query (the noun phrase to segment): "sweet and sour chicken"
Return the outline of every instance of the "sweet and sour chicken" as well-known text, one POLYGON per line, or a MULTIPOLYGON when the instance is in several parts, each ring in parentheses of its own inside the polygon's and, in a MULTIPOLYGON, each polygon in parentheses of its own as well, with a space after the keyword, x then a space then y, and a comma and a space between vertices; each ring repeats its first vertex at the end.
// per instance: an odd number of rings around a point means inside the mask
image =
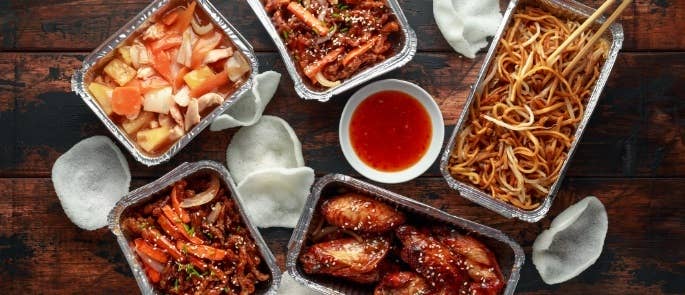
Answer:
POLYGON ((162 153, 200 122, 202 117, 217 107, 245 81, 250 68, 245 56, 237 50, 223 30, 215 26, 197 2, 192 0, 178 7, 172 7, 153 17, 127 40, 102 61, 103 65, 94 67, 94 76, 87 89, 106 115, 123 130, 142 152, 154 155, 162 153))
POLYGON ((385 0, 306 0, 302 1, 282 0, 265 0, 264 5, 276 29, 280 34, 299 71, 316 86, 327 88, 334 87, 366 68, 378 64, 393 54, 393 44, 398 43, 400 27, 395 16, 385 0))

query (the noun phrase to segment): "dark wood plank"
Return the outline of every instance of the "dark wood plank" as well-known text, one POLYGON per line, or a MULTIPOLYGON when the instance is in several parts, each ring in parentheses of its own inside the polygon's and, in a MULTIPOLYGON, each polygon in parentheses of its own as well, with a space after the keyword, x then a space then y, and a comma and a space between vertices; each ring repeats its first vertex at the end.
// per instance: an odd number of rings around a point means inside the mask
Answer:
MULTIPOLYGON (((77 51, 90 51, 98 45, 143 9, 151 1, 143 0, 111 1, 102 0, 80 1, 33 1, 12 0, 0 2, 0 50, 77 51)), ((685 50, 685 38, 673 38, 673 32, 679 32, 685 25, 685 18, 682 17, 685 10, 685 1, 637 1, 623 13, 622 19, 626 38, 624 48, 628 50, 685 50)), ((432 15, 432 1, 399 0, 411 25, 418 33, 420 50, 439 51, 451 50, 449 46, 438 30, 432 15)), ((225 0, 215 0, 215 5, 250 41, 258 51, 270 51, 276 49, 255 16, 245 1, 225 0)), ((593 7, 597 7, 604 1, 600 0, 580 0, 593 7)))
MULTIPOLYGON (((683 141, 685 134, 685 103, 681 98, 685 93, 685 53, 625 53, 620 56, 597 109, 589 125, 569 171, 570 176, 612 176, 685 177, 685 145, 683 141)), ((108 135, 107 130, 74 93, 70 92, 69 76, 80 65, 83 54, 38 53, 34 54, 0 53, 0 124, 5 127, 0 138, 0 176, 49 176, 51 167, 57 157, 82 138, 98 134, 108 135)), ((259 55, 262 70, 273 69, 285 74, 275 97, 265 113, 283 117, 293 126, 303 144, 304 156, 308 164, 321 174, 331 172, 354 173, 339 151, 337 128, 339 116, 349 94, 343 94, 326 103, 300 100, 296 95, 279 57, 273 53, 263 53, 259 55)), ((406 66, 385 76, 409 80, 422 86, 435 97, 443 112, 449 135, 480 67, 480 61, 473 62, 445 53, 420 53, 406 66)), ((161 171, 168 171, 182 162, 210 159, 225 163, 225 149, 234 130, 219 132, 205 131, 170 162, 153 169, 143 167, 128 156, 132 172, 137 176, 156 176, 161 171)), ((439 172, 435 164, 426 175, 438 176, 439 172)))
MULTIPOLYGON (((685 191, 685 179, 586 179, 570 178, 565 182, 549 216, 554 217, 563 209, 587 195, 596 195, 606 205, 610 225, 603 253, 598 262, 580 276, 560 285, 548 286, 542 282, 530 259, 531 246, 536 236, 549 225, 550 217, 536 224, 505 219, 457 196, 438 178, 424 178, 404 184, 390 185, 389 189, 442 209, 453 214, 498 228, 509 235, 524 247, 527 256, 517 291, 521 293, 542 294, 561 292, 565 294, 596 294, 600 289, 619 294, 677 293, 685 289, 685 268, 682 263, 685 259, 685 233, 682 226, 685 222, 682 212, 685 208, 685 199, 676 197, 672 193, 685 191)), ((135 282, 113 236, 105 229, 90 232, 80 230, 65 217, 49 179, 34 178, 30 179, 0 179, 0 217, 0 278, 4 291, 10 293, 78 293, 87 291, 102 294, 118 293, 122 290, 136 290, 135 282)), ((287 245, 291 232, 287 229, 269 229, 261 231, 283 269, 287 245)), ((148 181, 139 179, 132 184, 134 188, 148 181)))

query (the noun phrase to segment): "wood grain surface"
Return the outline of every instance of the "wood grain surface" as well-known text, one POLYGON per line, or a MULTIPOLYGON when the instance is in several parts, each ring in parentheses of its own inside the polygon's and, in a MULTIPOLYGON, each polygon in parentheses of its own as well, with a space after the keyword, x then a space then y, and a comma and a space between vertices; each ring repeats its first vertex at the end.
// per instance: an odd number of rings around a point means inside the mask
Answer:
MULTIPOLYGON (((674 192, 685 192, 685 183, 680 179, 575 178, 569 177, 565 182, 549 214, 554 217, 563 209, 588 195, 596 195, 606 206, 610 223, 603 253, 597 263, 584 273, 568 282, 550 287, 542 282, 528 256, 517 289, 519 293, 543 294, 548 293, 579 294, 583 293, 596 294, 606 293, 623 294, 678 293, 685 287, 681 279, 685 268, 682 262, 685 256, 682 246, 682 235, 677 235, 682 229, 682 212, 685 208, 685 199, 674 196, 674 192)), ((0 219, 0 243, 3 262, 1 270, 3 289, 18 294, 59 293, 89 293, 91 286, 97 285, 96 294, 113 294, 123 290, 136 290, 135 281, 112 235, 105 229, 90 232, 78 229, 65 216, 55 195, 49 178, 0 178, 0 194, 10 197, 0 201, 0 209, 4 218, 0 219)), ((549 218, 535 224, 519 222, 498 216, 455 195, 444 183, 442 178, 424 177, 413 182, 388 186, 390 190, 416 199, 456 215, 500 229, 521 244, 529 256, 532 242, 540 231, 549 226, 549 218)), ((284 265, 286 247, 291 231, 287 229, 267 229, 261 231, 280 264, 284 265)), ((137 179, 131 187, 137 187, 146 183, 148 179, 137 179)))
MULTIPOLYGON (((106 0, 81 0, 63 1, 55 0, 43 1, 5 0, 0 3, 0 48, 5 50, 66 51, 90 50, 94 48, 147 6, 151 2, 143 0, 110 1, 106 0)), ((630 50, 685 50, 685 38, 675 38, 671 34, 680 30, 685 26, 685 1, 671 0, 637 0, 623 12, 621 19, 626 37, 624 48, 630 50)), ((432 1, 398 0, 410 24, 419 34, 419 49, 423 51, 444 51, 449 49, 449 45, 444 41, 432 17, 432 1)), ((211 1, 244 35, 250 37, 250 42, 257 51, 273 51, 275 47, 262 27, 246 1, 224 0, 211 1)), ((600 0, 582 1, 592 7, 597 7, 605 1, 600 0)))
MULTIPOLYGON (((621 16, 625 34, 624 46, 548 217, 534 224, 504 218, 462 198, 445 184, 435 164, 423 177, 403 184, 381 186, 457 215, 500 229, 522 245, 527 255, 516 293, 530 294, 685 294, 685 102, 685 0, 636 0, 621 16), (542 282, 530 258, 532 242, 563 209, 588 195, 595 195, 605 204, 609 217, 609 229, 602 255, 596 263, 579 276, 565 283, 549 286, 542 282)), ((7 0, 0 3, 0 294, 137 294, 138 289, 114 238, 107 230, 81 231, 68 220, 55 194, 50 178, 51 167, 58 157, 81 139, 95 135, 111 136, 98 119, 71 90, 70 78, 86 55, 150 2, 143 0, 108 1, 98 0, 58 0, 36 1, 7 0)), ((300 100, 292 89, 293 85, 275 48, 245 1, 215 0, 215 4, 252 44, 258 53, 261 71, 273 69, 284 74, 275 96, 265 113, 282 117, 290 123, 302 141, 305 160, 320 176, 329 173, 357 174, 344 159, 338 145, 337 125, 341 111, 351 92, 340 95, 326 104, 300 100)), ((451 133, 482 62, 483 54, 472 61, 454 53, 442 37, 432 17, 432 1, 399 0, 419 39, 419 52, 408 65, 380 78, 400 78, 419 84, 432 94, 443 112, 447 135, 451 133)), ((144 167, 125 152, 133 177, 131 189, 144 185, 186 161, 213 160, 225 163, 225 150, 235 130, 216 132, 206 130, 169 162, 155 167, 144 167)), ((283 269, 291 229, 275 228, 261 231, 283 269)), ((583 0, 590 6, 597 7, 602 0, 583 0)))

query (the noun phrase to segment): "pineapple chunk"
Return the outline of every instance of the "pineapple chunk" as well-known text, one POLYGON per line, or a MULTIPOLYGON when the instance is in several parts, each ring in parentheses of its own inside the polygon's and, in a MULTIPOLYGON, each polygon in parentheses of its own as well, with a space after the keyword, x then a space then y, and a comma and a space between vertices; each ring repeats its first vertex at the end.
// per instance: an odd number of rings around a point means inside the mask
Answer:
POLYGON ((124 62, 117 58, 115 58, 106 65, 103 71, 112 78, 116 82, 121 86, 125 85, 135 77, 137 73, 136 70, 131 67, 124 62))
POLYGON ((113 89, 105 85, 93 82, 88 85, 88 88, 92 95, 96 100, 103 110, 108 116, 112 114, 111 100, 113 89))
POLYGON ((118 51, 121 56, 121 57, 126 64, 131 65, 132 63, 132 61, 130 51, 131 46, 123 46, 118 49, 118 51))
POLYGON ((210 77, 214 76, 214 72, 207 66, 205 66, 198 69, 192 71, 186 74, 183 78, 186 83, 190 89, 194 89, 200 85, 210 77))
POLYGON ((128 135, 132 135, 139 131, 142 128, 147 125, 155 118, 155 114, 150 112, 142 111, 136 118, 132 120, 127 119, 122 123, 122 127, 128 135))
POLYGON ((142 130, 137 133, 137 142, 144 150, 148 152, 152 152, 156 150, 168 142, 170 138, 170 128, 166 126, 162 126, 152 129, 142 130))

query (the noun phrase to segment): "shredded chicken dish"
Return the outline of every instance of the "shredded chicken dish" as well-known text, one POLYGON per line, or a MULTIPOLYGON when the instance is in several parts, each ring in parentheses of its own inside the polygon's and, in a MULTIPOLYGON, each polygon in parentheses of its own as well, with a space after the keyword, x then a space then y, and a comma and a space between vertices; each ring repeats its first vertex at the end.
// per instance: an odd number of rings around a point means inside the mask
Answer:
POLYGON ((308 77, 314 85, 326 88, 334 87, 361 70, 381 62, 393 53, 393 40, 397 39, 396 35, 400 28, 397 20, 384 0, 303 0, 299 1, 281 0, 265 0, 265 10, 271 15, 272 21, 283 39, 301 73, 308 77))
POLYGON ((161 196, 153 202, 139 208, 122 222, 122 227, 129 237, 131 249, 135 252, 150 282, 160 294, 253 294, 258 284, 269 280, 270 276, 254 241, 244 224, 233 200, 227 196, 228 192, 220 183, 218 177, 211 175, 206 178, 182 180, 173 185, 168 193, 161 196))

